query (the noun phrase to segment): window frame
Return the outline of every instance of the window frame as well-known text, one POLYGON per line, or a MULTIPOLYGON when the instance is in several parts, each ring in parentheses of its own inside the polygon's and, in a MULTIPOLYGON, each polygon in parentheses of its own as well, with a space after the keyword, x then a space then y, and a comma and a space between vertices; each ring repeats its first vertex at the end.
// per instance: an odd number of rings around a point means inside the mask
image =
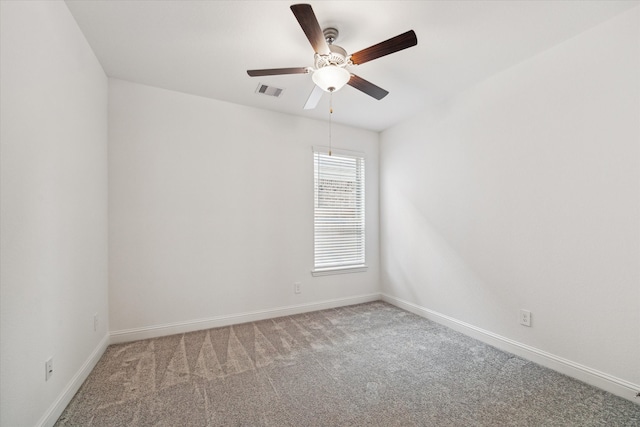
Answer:
POLYGON ((331 149, 331 156, 351 158, 361 162, 356 168, 362 168, 355 173, 361 177, 361 188, 355 191, 361 191, 360 200, 358 201, 360 212, 356 214, 361 216, 361 249, 362 262, 348 265, 335 265, 318 267, 317 262, 317 235, 316 231, 317 219, 317 203, 318 199, 317 184, 317 158, 316 154, 325 155, 329 155, 329 148, 322 146, 314 146, 312 149, 313 174, 313 268, 310 273, 314 276, 320 276, 361 272, 367 271, 366 256, 366 199, 365 195, 366 189, 366 157, 365 153, 340 149, 331 149))

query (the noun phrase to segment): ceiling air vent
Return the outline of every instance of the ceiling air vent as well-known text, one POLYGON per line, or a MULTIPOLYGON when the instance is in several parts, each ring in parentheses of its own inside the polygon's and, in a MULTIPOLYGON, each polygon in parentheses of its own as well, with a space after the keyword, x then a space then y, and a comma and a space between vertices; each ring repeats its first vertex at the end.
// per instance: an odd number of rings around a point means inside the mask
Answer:
POLYGON ((256 89, 256 93, 275 97, 280 97, 284 89, 266 85, 260 83, 256 89))

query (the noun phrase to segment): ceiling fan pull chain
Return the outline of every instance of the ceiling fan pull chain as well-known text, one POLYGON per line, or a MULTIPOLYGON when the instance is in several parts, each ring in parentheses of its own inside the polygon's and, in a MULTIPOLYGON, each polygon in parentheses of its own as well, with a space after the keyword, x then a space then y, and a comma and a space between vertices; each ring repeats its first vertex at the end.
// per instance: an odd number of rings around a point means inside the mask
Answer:
POLYGON ((333 91, 330 91, 330 106, 329 113, 330 111, 329 120, 329 156, 333 155, 332 154, 332 118, 333 110, 332 105, 333 91))

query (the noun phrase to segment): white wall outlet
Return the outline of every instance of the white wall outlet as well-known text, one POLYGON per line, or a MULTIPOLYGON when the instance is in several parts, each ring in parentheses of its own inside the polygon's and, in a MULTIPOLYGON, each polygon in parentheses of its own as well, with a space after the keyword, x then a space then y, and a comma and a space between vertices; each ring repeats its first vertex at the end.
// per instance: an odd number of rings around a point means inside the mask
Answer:
POLYGON ((93 325, 94 331, 97 331, 98 327, 98 313, 94 313, 93 321, 93 325))
POLYGON ((521 309, 520 312, 520 324, 524 326, 531 327, 531 312, 527 310, 521 309))
POLYGON ((294 285, 294 293, 296 294, 300 294, 301 292, 301 282, 295 282, 294 285))
POLYGON ((53 358, 49 358, 45 363, 45 381, 48 381, 51 377, 53 374, 53 358))

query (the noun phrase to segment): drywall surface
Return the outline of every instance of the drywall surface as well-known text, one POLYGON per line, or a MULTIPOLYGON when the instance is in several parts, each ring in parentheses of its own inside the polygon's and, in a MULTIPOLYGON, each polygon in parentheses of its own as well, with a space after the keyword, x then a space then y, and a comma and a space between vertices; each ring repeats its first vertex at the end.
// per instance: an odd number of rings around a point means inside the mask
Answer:
POLYGON ((379 291, 378 230, 378 133, 334 125, 332 138, 334 147, 363 152, 366 156, 366 242, 367 272, 318 277, 310 276, 313 265, 313 173, 312 146, 328 144, 328 123, 250 108, 110 78, 109 91, 109 274, 110 328, 111 332, 153 327, 368 294, 379 291), (294 282, 301 282, 301 294, 294 294, 294 282))
POLYGON ((107 120, 108 80, 64 3, 51 1, 8 2, 0 3, 0 109, 1 205, 0 212, 1 288, 1 393, 0 426, 31 426, 39 424, 54 407, 93 352, 107 336, 107 120), (45 360, 54 357, 54 375, 45 383, 45 360), (93 326, 94 312, 100 317, 97 332, 93 326))
POLYGON ((384 293, 634 384, 640 384, 640 170, 640 81, 639 20, 637 7, 489 79, 436 110, 423 113, 381 134, 381 285, 384 293), (532 328, 519 325, 519 309, 532 311, 532 328))

